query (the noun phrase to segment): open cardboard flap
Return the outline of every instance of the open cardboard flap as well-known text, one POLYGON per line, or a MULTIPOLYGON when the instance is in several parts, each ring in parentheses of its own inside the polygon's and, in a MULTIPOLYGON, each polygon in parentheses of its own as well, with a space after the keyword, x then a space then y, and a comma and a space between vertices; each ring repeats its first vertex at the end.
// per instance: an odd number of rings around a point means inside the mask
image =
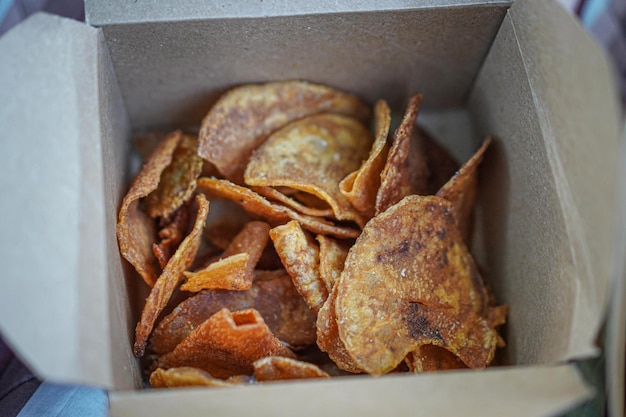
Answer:
MULTIPOLYGON (((139 369, 130 349, 134 319, 115 237, 115 221, 121 195, 126 191, 129 127, 190 122, 198 115, 169 109, 196 109, 201 101, 197 95, 215 93, 235 82, 253 81, 253 73, 220 72, 218 63, 205 55, 207 32, 223 55, 237 37, 222 30, 257 23, 253 19, 154 23, 162 31, 147 37, 152 25, 113 25, 102 30, 50 16, 36 15, 0 39, 0 90, 12 97, 0 108, 0 124, 7 135, 5 153, 0 154, 1 227, 7 237, 6 249, 0 252, 5 277, 0 283, 0 332, 36 373, 47 380, 91 384, 115 391, 111 393, 112 415, 200 415, 206 411, 343 414, 357 410, 365 415, 394 411, 446 412, 464 410, 465 415, 548 415, 588 399, 590 392, 571 365, 558 363, 596 353, 593 342, 606 312, 614 230, 614 177, 619 133, 617 107, 605 57, 567 13, 552 1, 520 0, 507 12, 493 44, 470 56, 475 74, 450 78, 451 84, 460 83, 477 134, 466 128, 459 144, 477 143, 485 133, 496 137, 481 175, 481 209, 475 251, 499 300, 511 304, 504 364, 529 366, 494 368, 483 372, 442 373, 418 376, 354 377, 334 381, 266 385, 219 391, 119 392, 139 387, 139 369), (190 43, 188 50, 166 45, 163 55, 157 49, 141 49, 146 38, 158 43, 160 35, 190 43), (198 89, 198 75, 187 77, 194 61, 216 62, 215 72, 207 72, 204 88, 198 89), (176 52, 178 60, 163 68, 149 61, 176 52), (189 32, 199 35, 201 45, 194 44, 189 32), (145 70, 145 81, 133 77, 145 70), (174 68, 187 68, 176 76, 174 68)), ((326 18, 341 19, 349 28, 375 22, 366 12, 277 18, 283 31, 306 19, 308 40, 320 46, 335 70, 330 72, 321 61, 306 67, 306 76, 336 85, 349 84, 352 90, 365 95, 390 94, 398 103, 421 84, 405 81, 413 66, 410 54, 396 58, 403 62, 404 84, 384 94, 375 86, 373 78, 354 85, 355 76, 332 78, 368 53, 363 49, 346 57, 328 41, 326 18)), ((394 51, 419 38, 423 44, 439 34, 434 28, 380 26, 376 39, 397 43, 394 51)), ((255 63, 272 66, 271 78, 294 78, 294 67, 274 67, 273 60, 255 63)), ((464 103, 445 89, 432 92, 439 104, 464 103)), ((302 47, 299 38, 282 38, 280 54, 302 47)), ((272 18, 254 41, 271 43, 272 18)), ((470 28, 479 26, 480 16, 470 19, 470 28)), ((378 14, 378 19, 397 15, 395 11, 378 14)), ((434 9, 411 11, 417 17, 434 9)), ((463 44, 445 37, 457 50, 463 44)), ((453 10, 462 21, 464 8, 453 10)))

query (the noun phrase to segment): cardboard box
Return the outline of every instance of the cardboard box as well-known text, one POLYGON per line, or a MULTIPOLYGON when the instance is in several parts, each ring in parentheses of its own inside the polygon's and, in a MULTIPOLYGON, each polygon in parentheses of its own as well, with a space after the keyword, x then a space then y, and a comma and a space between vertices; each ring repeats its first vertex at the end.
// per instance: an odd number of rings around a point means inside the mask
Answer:
MULTIPOLYGON (((37 374, 49 380, 92 385, 108 389, 112 416, 229 415, 380 415, 385 414, 546 416, 567 410, 595 395, 570 362, 599 354, 596 340, 607 311, 611 279, 621 278, 613 258, 617 216, 615 198, 620 116, 607 58, 572 18, 552 0, 494 1, 448 0, 407 6, 399 0, 380 6, 369 0, 352 4, 265 3, 233 6, 195 3, 165 7, 155 2, 117 3, 87 1, 87 17, 92 26, 47 15, 36 15, 0 39, 0 90, 5 98, 0 110, 3 138, 0 222, 5 241, 0 256, 5 276, 0 284, 0 332, 37 374), (115 236, 116 213, 130 177, 128 140, 133 129, 197 124, 219 93, 238 83, 299 78, 346 88, 371 102, 382 97, 398 110, 411 92, 424 92, 424 110, 420 119, 464 160, 488 133, 497 138, 481 169, 481 193, 473 251, 498 299, 511 307, 500 365, 487 370, 379 377, 354 376, 327 381, 278 383, 227 390, 186 389, 163 391, 141 390, 140 368, 131 351, 141 285, 120 259, 115 236)), ((623 320, 613 308, 616 329, 624 328, 623 320)))

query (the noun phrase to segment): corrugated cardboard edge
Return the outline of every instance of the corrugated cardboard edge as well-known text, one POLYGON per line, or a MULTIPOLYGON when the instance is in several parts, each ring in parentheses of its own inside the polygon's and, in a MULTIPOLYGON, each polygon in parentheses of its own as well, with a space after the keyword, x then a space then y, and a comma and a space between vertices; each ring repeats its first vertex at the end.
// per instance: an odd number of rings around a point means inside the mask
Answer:
POLYGON ((592 390, 586 387, 574 367, 567 365, 556 366, 517 368, 493 368, 484 371, 446 372, 418 375, 397 374, 377 378, 365 377, 350 377, 350 384, 342 378, 328 380, 294 381, 228 388, 198 389, 150 390, 139 392, 116 392, 110 394, 110 410, 112 417, 137 417, 141 416, 162 417, 183 414, 187 417, 214 416, 292 416, 307 417, 355 415, 361 417, 393 415, 402 416, 416 415, 433 416, 462 415, 488 417, 533 417, 557 415, 573 408, 592 396, 592 390), (249 401, 253 394, 255 401, 249 401))

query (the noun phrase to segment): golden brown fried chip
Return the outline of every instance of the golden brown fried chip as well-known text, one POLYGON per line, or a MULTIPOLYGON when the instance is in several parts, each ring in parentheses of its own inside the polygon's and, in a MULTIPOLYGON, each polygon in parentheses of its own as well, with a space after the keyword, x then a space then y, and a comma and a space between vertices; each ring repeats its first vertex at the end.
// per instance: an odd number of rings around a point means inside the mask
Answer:
POLYGON ((272 203, 263 197, 251 190, 245 187, 239 186, 229 181, 212 178, 200 178, 198 181, 198 190, 212 196, 229 199, 235 202, 245 209, 249 213, 263 218, 271 224, 281 224, 293 219, 301 223, 303 228, 317 234, 326 234, 341 238, 354 238, 358 236, 360 231, 348 227, 338 226, 331 223, 321 218, 303 215, 281 205, 272 203))
POLYGON ((160 229, 157 236, 161 239, 158 243, 154 243, 152 248, 154 254, 158 261, 161 268, 165 268, 167 263, 184 237, 187 230, 190 216, 189 209, 189 204, 184 204, 177 209, 167 218, 160 218, 159 223, 160 229))
POLYGON ((350 247, 344 242, 340 242, 330 237, 322 235, 318 235, 317 240, 319 244, 320 276, 329 292, 331 291, 343 270, 344 264, 350 247))
POLYGON ((379 100, 374 108, 375 120, 376 124, 375 129, 375 140, 370 151, 368 158, 362 164, 358 170, 354 171, 343 179, 340 183, 340 191, 345 196, 355 209, 359 211, 366 219, 373 217, 375 209, 376 195, 381 183, 381 173, 384 167, 389 150, 389 146, 387 142, 391 119, 390 110, 387 104, 384 100, 379 100))
MULTIPOLYGON (((252 190, 269 199, 277 201, 295 210, 300 213, 310 216, 321 217, 332 217, 334 214, 330 207, 324 208, 318 208, 307 206, 292 198, 275 188, 271 187, 251 187, 252 190)), ((283 189, 285 187, 279 187, 283 189)))
POLYGON ((405 361, 410 371, 416 373, 436 371, 462 369, 467 368, 467 366, 453 354, 442 347, 428 344, 419 347, 416 351, 409 353, 405 359, 405 361))
POLYGON ((209 204, 203 195, 198 195, 196 199, 198 207, 198 213, 192 231, 181 243, 173 257, 169 260, 165 268, 153 286, 144 306, 140 320, 136 326, 134 350, 135 355, 139 357, 143 356, 148 338, 154 326, 156 319, 167 304, 172 294, 183 278, 183 273, 192 263, 199 247, 205 220, 209 210, 209 204))
POLYGON ((338 220, 354 221, 360 224, 365 224, 362 218, 339 189, 339 183, 345 176, 359 167, 362 161, 366 158, 372 143, 372 138, 368 130, 358 121, 352 118, 334 114, 322 113, 292 122, 272 134, 252 155, 245 171, 244 178, 245 183, 251 186, 288 187, 310 193, 328 203, 338 220))
POLYGON ((158 188, 162 171, 171 163, 174 152, 182 136, 177 131, 166 137, 156 148, 134 179, 129 190, 123 200, 118 214, 117 235, 121 254, 136 270, 142 278, 149 286, 153 286, 160 271, 157 260, 152 251, 152 246, 156 239, 155 222, 139 209, 139 200, 145 197, 158 188))
POLYGON ((293 285, 290 277, 284 269, 276 271, 256 271, 256 277, 250 290, 241 291, 205 290, 189 298, 181 303, 167 316, 161 321, 155 329, 150 340, 150 349, 157 353, 166 353, 171 351, 194 329, 222 308, 227 308, 232 311, 254 308, 259 312, 272 332, 281 340, 291 346, 298 347, 305 346, 315 343, 315 316, 293 285))
POLYGON ((254 375, 257 381, 262 382, 267 381, 300 379, 321 378, 328 378, 331 376, 314 364, 284 357, 274 356, 270 356, 253 362, 254 371, 254 375))
POLYGON ((363 369, 355 362, 348 352, 342 340, 340 339, 335 308, 337 292, 337 287, 335 286, 326 300, 318 313, 316 322, 317 340, 317 344, 322 351, 326 352, 339 369, 352 373, 362 373, 363 369))
POLYGON ((319 248, 311 237, 303 230, 297 221, 293 220, 284 225, 278 226, 270 230, 270 236, 285 268, 291 277, 297 290, 303 297, 312 310, 317 313, 328 296, 328 291, 320 276, 319 269, 319 248))
POLYGON ((370 108, 360 101, 356 96, 324 86, 300 81, 288 81, 253 85, 245 85, 229 90, 215 104, 204 119, 201 126, 199 154, 205 159, 213 163, 225 177, 237 183, 242 183, 244 170, 253 151, 273 132, 290 122, 311 115, 323 112, 342 114, 365 121, 369 118, 370 108))
POLYGON ((484 368, 492 361, 498 340, 497 333, 489 322, 489 296, 471 256, 456 226, 455 211, 451 202, 435 196, 408 196, 369 222, 348 255, 343 273, 336 285, 337 297, 335 306, 339 335, 351 357, 367 372, 376 375, 391 371, 410 353, 427 344, 443 347, 452 353, 470 368, 484 368))
POLYGON ((203 369, 218 378, 227 378, 231 376, 243 374, 250 374, 254 371, 253 363, 257 360, 267 356, 281 356, 295 358, 295 354, 281 343, 271 332, 258 312, 253 309, 231 312, 227 309, 221 309, 189 334, 184 340, 179 343, 173 351, 159 357, 156 362, 157 367, 168 368, 184 366, 189 366, 203 369))
POLYGON ((376 197, 376 214, 380 213, 406 196, 413 194, 425 195, 427 191, 429 173, 426 159, 419 142, 419 137, 414 134, 417 116, 422 98, 422 94, 415 94, 409 100, 405 114, 400 125, 394 133, 394 139, 381 175, 381 184, 376 197))
POLYGON ((254 271, 268 241, 270 226, 266 223, 258 221, 253 221, 246 224, 241 231, 234 239, 218 261, 211 263, 201 270, 196 272, 184 272, 187 282, 180 286, 182 290, 195 292, 206 289, 246 290, 251 287, 254 276, 254 271))
POLYGON ((180 131, 174 132, 181 137, 172 156, 171 163, 162 171, 157 189, 151 192, 145 199, 146 210, 151 217, 168 216, 192 196, 196 186, 196 181, 202 171, 203 161, 199 156, 197 152, 198 146, 198 140, 195 136, 184 134, 180 131))
POLYGON ((215 387, 231 387, 240 383, 215 378, 207 372, 198 368, 188 367, 177 367, 168 369, 158 368, 150 374, 149 382, 152 388, 170 388, 196 386, 215 387))
POLYGON ((453 203, 459 228, 466 242, 469 242, 472 231, 472 217, 474 205, 478 191, 478 174, 477 169, 481 162, 485 152, 491 142, 491 138, 487 137, 480 148, 476 152, 442 188, 437 192, 437 196, 441 197, 453 203))

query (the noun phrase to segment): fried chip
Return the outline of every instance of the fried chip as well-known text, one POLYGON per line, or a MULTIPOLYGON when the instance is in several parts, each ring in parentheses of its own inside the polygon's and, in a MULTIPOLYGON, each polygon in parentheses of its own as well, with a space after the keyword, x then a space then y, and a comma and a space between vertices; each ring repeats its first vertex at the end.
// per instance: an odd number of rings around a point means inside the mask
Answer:
POLYGON ((254 276, 254 270, 261 256, 268 241, 270 226, 266 223, 258 221, 253 221, 246 224, 222 255, 221 259, 196 272, 184 272, 187 281, 181 286, 182 290, 195 292, 206 289, 246 290, 251 287, 254 276))
MULTIPOLYGON (((322 208, 311 207, 303 204, 297 200, 292 198, 275 188, 271 187, 251 187, 252 190, 269 199, 277 201, 288 207, 292 208, 298 212, 309 216, 322 217, 333 217, 333 211, 330 207, 322 208)), ((285 187, 279 187, 283 189, 285 187)))
POLYGON ((272 134, 252 155, 245 171, 244 178, 245 183, 251 186, 288 187, 310 193, 328 203, 338 220, 354 221, 362 225, 364 221, 348 200, 339 190, 339 183, 347 175, 358 168, 367 155, 372 143, 372 138, 368 130, 356 119, 339 115, 324 113, 311 116, 292 122, 272 134))
POLYGON ((322 370, 317 366, 313 364, 289 358, 276 356, 270 356, 253 362, 254 371, 254 375, 257 381, 262 382, 268 381, 301 379, 320 378, 328 378, 331 376, 322 370))
POLYGON ((202 291, 179 304, 169 315, 162 319, 154 331, 150 340, 150 349, 157 353, 166 353, 172 351, 188 334, 222 308, 227 308, 232 311, 254 308, 259 312, 272 332, 281 340, 291 346, 298 347, 305 346, 315 343, 316 336, 315 323, 315 316, 308 306, 296 290, 287 272, 283 270, 276 271, 255 271, 256 277, 250 290, 241 291, 208 290, 202 291))
POLYGON ((215 387, 230 387, 241 384, 236 382, 214 378, 211 374, 201 369, 190 367, 178 367, 168 369, 158 368, 150 374, 149 382, 152 388, 170 388, 196 386, 215 387))
POLYGON ((497 333, 487 320, 490 315, 489 296, 471 256, 456 226, 455 211, 451 202, 435 196, 408 196, 369 222, 349 252, 342 275, 336 285, 337 297, 335 306, 339 335, 351 357, 368 373, 377 375, 391 371, 410 353, 427 344, 443 347, 452 353, 470 368, 482 368, 487 366, 493 358, 498 339, 497 333))
POLYGON ((373 144, 368 157, 361 165, 358 169, 347 176, 341 181, 339 186, 341 192, 352 205, 357 210, 367 219, 374 216, 375 209, 376 195, 381 183, 381 173, 383 170, 389 150, 389 146, 387 142, 391 120, 390 110, 387 104, 384 100, 379 100, 374 108, 375 122, 375 140, 373 144))
POLYGON ((317 313, 328 296, 328 291, 320 276, 319 267, 319 248, 311 237, 305 232, 297 221, 293 220, 285 224, 271 229, 269 233, 275 248, 285 268, 291 277, 297 290, 303 297, 312 310, 317 313))
POLYGON ((448 370, 463 369, 468 367, 453 354, 442 347, 429 344, 421 346, 414 351, 406 355, 405 362, 408 367, 410 372, 416 373, 448 370))
POLYGON ((203 236, 209 243, 225 251, 235 237, 251 219, 247 212, 238 204, 228 199, 216 198, 211 198, 211 209, 206 224, 203 236))
POLYGON ((257 360, 267 356, 283 356, 295 359, 295 354, 275 337, 267 326, 259 313, 253 309, 241 310, 233 313, 224 308, 216 313, 190 333, 184 340, 179 343, 173 351, 159 357, 156 362, 156 367, 167 368, 189 366, 205 370, 215 377, 224 379, 231 376, 243 374, 250 374, 254 371, 253 363, 257 360))
POLYGON ((344 265, 349 249, 348 245, 330 237, 322 235, 318 235, 317 240, 319 244, 320 274, 321 279, 330 293, 343 270, 344 265))
POLYGON ((359 235, 360 231, 352 228, 335 225, 321 218, 303 215, 281 205, 272 203, 257 193, 247 188, 235 184, 229 181, 212 178, 200 178, 198 181, 198 189, 208 195, 232 200, 238 204, 251 214, 262 217, 271 224, 280 224, 285 223, 293 219, 298 221, 305 229, 317 234, 326 234, 341 238, 355 238, 359 235))
POLYGON ((452 203, 456 212, 456 217, 458 222, 458 226, 466 242, 469 242, 472 230, 472 218, 473 210, 478 191, 478 174, 477 169, 481 162, 485 152, 491 142, 491 138, 487 137, 481 146, 476 152, 442 188, 437 192, 437 196, 444 198, 452 203))
POLYGON ((389 151, 385 165, 381 174, 381 184, 376 196, 375 213, 380 213, 399 201, 405 196, 415 194, 423 195, 427 194, 429 172, 426 159, 419 142, 419 137, 414 133, 417 116, 422 98, 422 94, 415 94, 410 98, 404 115, 400 125, 395 131, 392 145, 389 151))
POLYGON ((192 196, 196 186, 196 181, 202 171, 203 161, 197 153, 198 145, 198 140, 196 136, 184 134, 180 131, 172 133, 180 136, 177 146, 172 155, 171 161, 161 174, 157 189, 147 195, 144 202, 148 213, 151 217, 168 216, 192 196))
POLYGON ((234 182, 241 184, 244 170, 253 151, 273 132, 290 122, 311 115, 323 112, 342 114, 366 121, 370 113, 369 107, 353 95, 321 85, 300 81, 287 81, 245 85, 229 90, 214 105, 203 120, 201 125, 199 153, 203 158, 214 164, 223 175, 234 182))
POLYGON ((181 243, 174 255, 168 262, 162 273, 153 286, 144 306, 140 320, 136 326, 135 335, 134 354, 139 357, 143 356, 148 338, 160 313, 166 306, 172 294, 183 278, 183 273, 192 263, 199 247, 205 220, 209 210, 209 203, 201 193, 196 199, 198 207, 198 213, 192 231, 181 243))
POLYGON ((152 249, 154 254, 158 261, 161 268, 165 268, 167 263, 184 237, 187 230, 190 216, 188 204, 184 204, 177 209, 168 217, 159 219, 160 229, 157 236, 161 239, 158 243, 154 243, 152 249))
POLYGON ((337 292, 337 287, 335 286, 321 308, 318 313, 316 322, 317 340, 317 344, 320 349, 328 354, 328 355, 337 366, 339 368, 350 373, 363 373, 362 368, 356 363, 348 352, 342 340, 340 339, 335 308, 337 292))
POLYGON ((171 163, 174 152, 182 136, 178 133, 174 132, 161 141, 134 179, 129 190, 123 199, 118 215, 117 234, 120 252, 125 259, 131 264, 142 278, 150 287, 154 285, 160 270, 157 260, 152 251, 152 246, 156 239, 156 233, 154 221, 140 209, 139 204, 140 199, 145 197, 158 188, 162 171, 171 163))

